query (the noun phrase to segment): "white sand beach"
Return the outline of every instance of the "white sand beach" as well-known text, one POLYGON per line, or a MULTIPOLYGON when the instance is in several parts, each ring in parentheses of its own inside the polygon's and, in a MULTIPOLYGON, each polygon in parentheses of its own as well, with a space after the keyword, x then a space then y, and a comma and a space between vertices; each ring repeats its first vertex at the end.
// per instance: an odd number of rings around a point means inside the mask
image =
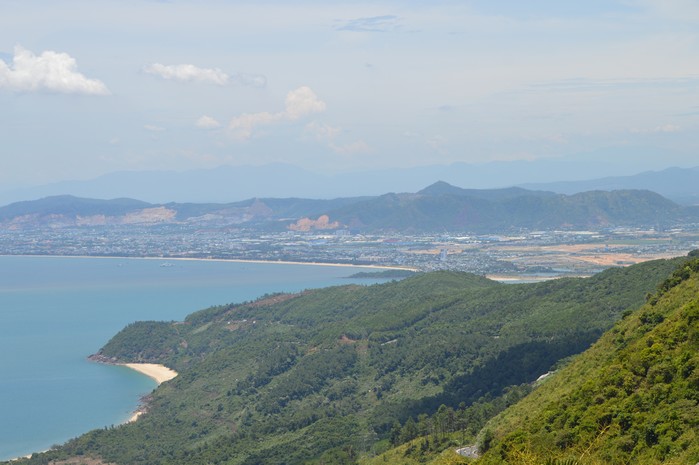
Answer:
POLYGON ((123 365, 147 376, 155 380, 159 384, 170 380, 176 377, 179 373, 163 365, 150 363, 127 363, 123 365))
MULTIPOLYGON (((141 373, 155 380, 159 385, 176 377, 179 373, 163 365, 150 363, 127 363, 122 365, 141 373)), ((127 423, 136 421, 145 411, 145 406, 141 406, 127 421, 127 423)))

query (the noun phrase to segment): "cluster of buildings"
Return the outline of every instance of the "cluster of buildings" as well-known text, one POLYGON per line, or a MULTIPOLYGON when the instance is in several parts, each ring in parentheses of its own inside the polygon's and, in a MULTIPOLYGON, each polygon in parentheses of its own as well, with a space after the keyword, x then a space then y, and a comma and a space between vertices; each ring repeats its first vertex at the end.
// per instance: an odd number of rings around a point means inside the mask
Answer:
POLYGON ((363 265, 401 266, 423 271, 446 269, 493 275, 519 275, 526 274, 539 276, 587 275, 612 266, 621 266, 654 258, 677 256, 699 247, 699 228, 691 227, 663 231, 632 229, 610 229, 599 231, 523 231, 513 234, 470 235, 438 234, 357 234, 346 231, 296 231, 262 232, 248 229, 220 228, 205 229, 182 225, 140 226, 122 225, 46 229, 42 228, 16 231, 0 231, 0 255, 50 255, 199 258, 340 263, 363 265))

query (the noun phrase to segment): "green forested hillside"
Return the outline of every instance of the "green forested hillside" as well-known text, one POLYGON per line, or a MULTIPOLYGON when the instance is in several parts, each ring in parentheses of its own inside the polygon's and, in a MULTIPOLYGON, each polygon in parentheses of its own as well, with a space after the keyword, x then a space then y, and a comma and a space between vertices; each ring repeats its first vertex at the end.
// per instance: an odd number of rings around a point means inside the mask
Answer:
POLYGON ((478 464, 535 464, 566 460, 579 464, 694 464, 699 462, 699 259, 679 268, 660 288, 659 292, 642 308, 620 321, 589 350, 522 401, 491 422, 483 433, 487 452, 478 464))
POLYGON ((182 203, 153 204, 128 199, 100 200, 61 196, 11 204, 0 208, 0 228, 81 226, 89 222, 102 225, 137 224, 230 224, 271 231, 286 230, 299 219, 328 215, 333 226, 364 231, 440 232, 449 231, 488 233, 521 229, 594 228, 613 226, 651 226, 696 223, 699 219, 699 207, 686 207, 678 205, 656 193, 642 190, 594 191, 565 195, 519 188, 495 189, 462 189, 439 181, 417 193, 387 194, 375 197, 340 198, 332 200, 255 198, 227 204, 204 204, 182 203))
POLYGON ((389 194, 348 205, 328 212, 330 219, 360 230, 392 230, 493 232, 515 228, 552 229, 564 227, 591 228, 614 225, 620 226, 670 224, 681 222, 694 222, 699 216, 699 209, 692 207, 682 207, 653 192, 638 190, 585 192, 568 196, 542 192, 511 189, 477 191, 460 189, 443 183, 416 194, 389 194))
POLYGON ((386 449, 407 424, 441 412, 447 418, 451 412, 482 422, 526 393, 527 385, 563 358, 585 350, 626 311, 637 307, 683 259, 677 259, 608 270, 588 279, 570 278, 536 284, 504 285, 471 274, 443 272, 416 275, 399 282, 367 287, 347 286, 288 294, 268 295, 254 302, 210 308, 190 315, 184 322, 141 322, 128 326, 105 346, 99 356, 119 361, 145 361, 162 363, 179 371, 179 377, 160 386, 152 395, 149 412, 134 423, 90 432, 53 451, 33 457, 31 463, 86 457, 119 464, 262 464, 351 463, 386 449))

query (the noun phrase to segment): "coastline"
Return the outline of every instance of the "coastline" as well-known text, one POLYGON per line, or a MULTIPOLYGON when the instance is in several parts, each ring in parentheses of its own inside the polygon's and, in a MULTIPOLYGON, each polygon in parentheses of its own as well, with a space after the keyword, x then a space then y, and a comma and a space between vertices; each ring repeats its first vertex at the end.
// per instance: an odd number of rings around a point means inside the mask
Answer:
MULTIPOLYGON (((124 366, 153 379, 159 385, 176 377, 179 373, 161 364, 145 363, 117 363, 114 365, 124 366)), ((142 415, 147 412, 148 407, 147 402, 147 398, 142 398, 142 402, 137 409, 124 423, 131 423, 137 420, 142 415)))
POLYGON ((154 380, 159 385, 176 377, 179 373, 161 364, 147 363, 118 363, 117 365, 125 366, 131 369, 149 377, 154 380))
MULTIPOLYGON (((292 268, 276 267, 277 273, 283 274, 293 269, 302 274, 334 275, 347 276, 358 271, 389 270, 394 267, 371 265, 358 265, 343 263, 336 264, 308 262, 281 262, 277 261, 228 259, 222 258, 217 259, 186 257, 163 257, 75 255, 14 254, 0 254, 0 257, 33 257, 37 260, 27 259, 25 265, 29 268, 33 268, 35 264, 44 264, 51 269, 63 263, 67 269, 82 263, 89 266, 89 261, 72 260, 60 261, 61 258, 77 259, 81 258, 96 259, 103 259, 99 262, 92 262, 92 267, 103 268, 116 268, 120 261, 125 268, 134 267, 149 269, 154 268, 155 273, 159 273, 158 265, 162 263, 171 263, 175 265, 174 270, 191 268, 186 262, 192 263, 196 261, 202 262, 201 268, 208 268, 203 266, 207 261, 218 262, 259 263, 260 269, 255 265, 243 266, 244 269, 253 270, 261 269, 264 275, 264 264, 271 263, 343 267, 341 268, 327 268, 325 272, 312 271, 320 268, 292 268), (43 261, 45 257, 58 259, 43 261), (152 260, 147 263, 141 260, 152 260), (179 263, 173 260, 182 260, 179 263)), ((131 398, 126 400, 124 407, 108 417, 104 424, 123 424, 135 421, 150 408, 148 394, 156 387, 150 381, 124 370, 118 376, 135 379, 135 383, 140 383, 144 385, 145 389, 135 391, 131 398)), ((142 372, 137 365, 122 364, 130 370, 137 371, 150 377, 158 384, 166 381, 142 372)), ((81 350, 82 354, 76 354, 77 359, 84 359, 84 354, 90 354, 91 346, 81 350)), ((41 445, 32 448, 32 453, 38 453, 47 447, 41 445)), ((66 441, 71 437, 52 440, 51 444, 66 441)), ((18 453, 12 458, 23 458, 22 454, 18 453)), ((104 360, 104 363, 117 364, 113 361, 104 360)), ((231 267, 240 267, 241 265, 230 264, 231 267)), ((80 430, 70 435, 82 434, 80 430)), ((225 269, 226 265, 220 265, 221 269, 225 269)), ((10 453, 6 458, 10 460, 10 453)))
MULTIPOLYGON (((128 368, 152 379, 157 383, 157 386, 178 376, 178 372, 162 364, 148 363, 122 363, 98 354, 94 354, 87 357, 90 361, 107 365, 122 366, 128 368)), ((148 411, 148 405, 149 395, 142 397, 138 407, 133 413, 130 418, 123 422, 123 424, 130 423, 137 420, 140 416, 148 411)))
POLYGON ((357 268, 365 268, 385 270, 396 270, 419 271, 415 268, 402 266, 380 265, 373 265, 369 264, 365 265, 345 263, 292 261, 238 259, 216 258, 180 257, 131 256, 115 256, 93 255, 55 255, 49 254, 45 255, 37 254, 1 254, 0 257, 28 257, 51 258, 70 258, 93 259, 120 259, 133 260, 188 261, 221 262, 244 263, 267 264, 296 265, 323 266, 357 268))

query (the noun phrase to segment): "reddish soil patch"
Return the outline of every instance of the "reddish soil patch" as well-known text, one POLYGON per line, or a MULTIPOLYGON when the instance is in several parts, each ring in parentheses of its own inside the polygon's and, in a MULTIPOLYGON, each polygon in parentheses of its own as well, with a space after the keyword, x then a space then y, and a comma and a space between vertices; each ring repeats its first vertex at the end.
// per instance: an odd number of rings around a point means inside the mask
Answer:
POLYGON ((55 461, 50 461, 47 465, 114 465, 104 461, 100 458, 84 456, 79 457, 73 457, 68 459, 55 461))

